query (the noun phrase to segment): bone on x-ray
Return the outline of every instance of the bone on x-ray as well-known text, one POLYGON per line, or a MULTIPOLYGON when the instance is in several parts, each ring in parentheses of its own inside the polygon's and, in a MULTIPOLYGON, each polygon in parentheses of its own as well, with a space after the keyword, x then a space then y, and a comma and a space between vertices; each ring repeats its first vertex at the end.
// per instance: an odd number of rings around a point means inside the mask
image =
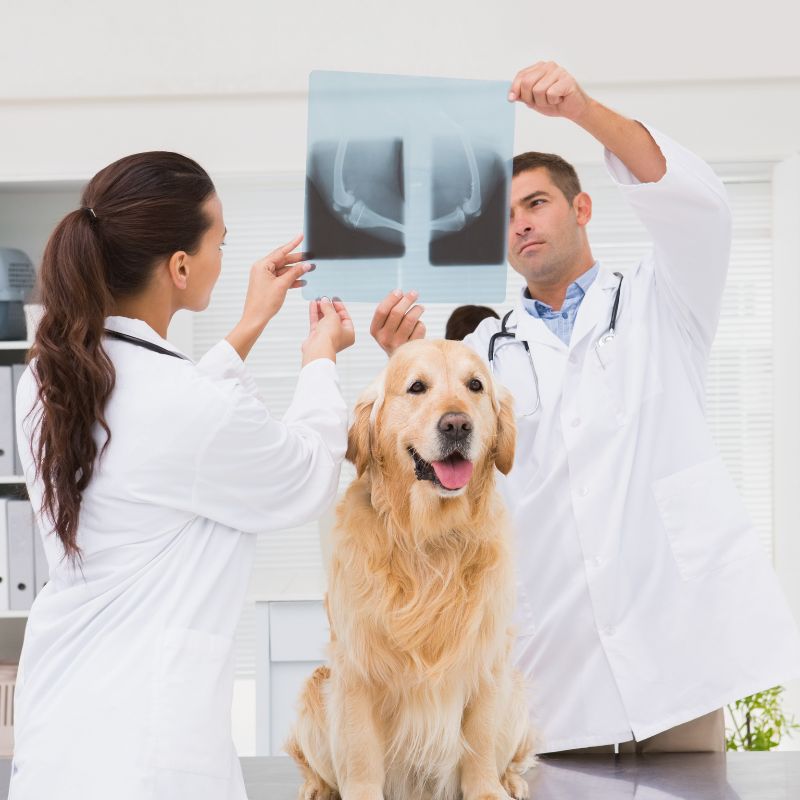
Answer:
POLYGON ((305 298, 338 295, 346 300, 375 301, 396 287, 417 289, 424 300, 446 302, 496 302, 505 300, 508 203, 515 113, 507 98, 508 86, 503 82, 444 79, 316 71, 310 75, 304 246, 319 268, 306 276, 305 298))

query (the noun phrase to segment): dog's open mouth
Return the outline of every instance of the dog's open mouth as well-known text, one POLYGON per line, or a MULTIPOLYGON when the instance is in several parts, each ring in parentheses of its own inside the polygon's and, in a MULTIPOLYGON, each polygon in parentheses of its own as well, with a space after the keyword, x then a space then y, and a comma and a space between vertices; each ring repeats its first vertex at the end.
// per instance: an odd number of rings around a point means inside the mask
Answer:
POLYGON ((473 463, 456 451, 453 452, 443 460, 428 462, 424 460, 414 448, 410 447, 408 449, 413 458, 415 467, 415 473, 417 480, 426 480, 439 484, 445 489, 454 491, 464 488, 470 479, 473 471, 473 463))

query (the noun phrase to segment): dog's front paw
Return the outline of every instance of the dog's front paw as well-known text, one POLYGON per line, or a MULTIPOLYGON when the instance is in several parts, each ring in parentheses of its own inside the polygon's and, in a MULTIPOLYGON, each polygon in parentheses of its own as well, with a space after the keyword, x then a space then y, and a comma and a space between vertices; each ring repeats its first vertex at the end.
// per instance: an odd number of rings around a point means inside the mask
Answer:
POLYGON ((501 780, 504 790, 515 800, 528 800, 530 792, 528 783, 523 777, 516 773, 509 770, 503 775, 501 780))
POLYGON ((302 785, 298 796, 298 800, 339 800, 339 793, 326 784, 322 782, 311 781, 307 781, 302 785))

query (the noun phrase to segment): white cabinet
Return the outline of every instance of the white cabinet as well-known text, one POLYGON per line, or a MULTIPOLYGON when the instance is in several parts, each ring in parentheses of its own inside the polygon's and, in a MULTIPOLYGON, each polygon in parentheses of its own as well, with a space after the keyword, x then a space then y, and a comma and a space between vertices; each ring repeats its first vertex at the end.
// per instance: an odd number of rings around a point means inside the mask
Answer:
MULTIPOLYGON (((69 211, 79 205, 81 182, 76 180, 40 181, 4 181, 0 178, 0 246, 20 249, 30 257, 38 268, 47 239, 58 221, 69 211)), ((0 611, 0 659, 14 661, 19 659, 28 611, 0 611)), ((28 341, 22 342, 0 341, 0 364, 24 363, 38 318, 39 307, 26 306, 26 320, 28 328, 28 341)), ((0 480, 0 497, 27 497, 24 480, 21 476, 3 476, 0 480)))
MULTIPOLYGON (((28 614, 28 610, 0 610, 0 660, 18 661, 26 621, 28 614)), ((24 363, 30 345, 29 341, 0 341, 0 364, 5 366, 24 363)), ((12 499, 27 499, 27 491, 22 475, 0 475, 0 497, 12 499)), ((25 315, 28 317, 29 337, 32 338, 31 315, 25 315)), ((2 591, 10 593, 10 586, 1 586, 2 591)), ((7 541, 3 541, 0 546, 7 547, 7 541)), ((0 513, 5 513, 5 509, 0 509, 0 513)), ((3 577, 7 580, 9 576, 7 574, 3 577)))
POLYGON ((283 746, 295 719, 297 704, 304 682, 314 669, 326 661, 326 649, 329 638, 329 627, 321 596, 304 596, 256 601, 256 755, 284 755, 283 746))

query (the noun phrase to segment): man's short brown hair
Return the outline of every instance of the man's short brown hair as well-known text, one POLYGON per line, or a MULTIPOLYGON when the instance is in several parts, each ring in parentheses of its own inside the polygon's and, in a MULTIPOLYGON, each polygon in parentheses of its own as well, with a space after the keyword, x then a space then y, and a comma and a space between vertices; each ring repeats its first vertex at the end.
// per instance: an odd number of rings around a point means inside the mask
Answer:
POLYGON ((520 173, 540 168, 546 169, 552 181, 564 195, 567 201, 571 204, 576 195, 582 191, 579 179, 574 167, 558 155, 531 151, 517 155, 513 159, 512 176, 516 176, 520 173))

